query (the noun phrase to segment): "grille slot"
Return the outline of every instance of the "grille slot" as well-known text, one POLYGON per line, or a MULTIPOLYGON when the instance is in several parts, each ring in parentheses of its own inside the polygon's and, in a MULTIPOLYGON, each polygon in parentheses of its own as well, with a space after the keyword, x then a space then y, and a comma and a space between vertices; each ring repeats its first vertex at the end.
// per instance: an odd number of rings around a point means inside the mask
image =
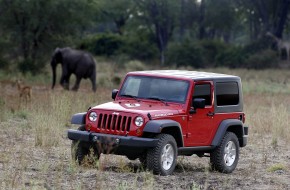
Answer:
POLYGON ((98 123, 97 129, 104 130, 115 132, 113 131, 126 132, 126 131, 128 132, 130 131, 131 121, 132 121, 132 117, 118 115, 106 114, 99 114, 98 123))

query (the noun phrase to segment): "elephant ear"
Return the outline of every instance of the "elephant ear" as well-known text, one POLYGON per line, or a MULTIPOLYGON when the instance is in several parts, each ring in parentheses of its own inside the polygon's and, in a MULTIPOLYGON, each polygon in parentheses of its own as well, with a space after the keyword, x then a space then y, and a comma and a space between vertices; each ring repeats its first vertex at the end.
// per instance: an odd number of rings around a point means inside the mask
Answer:
POLYGON ((61 63, 62 61, 62 55, 61 48, 59 48, 57 47, 54 52, 53 57, 54 57, 56 61, 61 63))
POLYGON ((54 51, 53 55, 54 55, 60 52, 60 48, 58 46, 54 51))

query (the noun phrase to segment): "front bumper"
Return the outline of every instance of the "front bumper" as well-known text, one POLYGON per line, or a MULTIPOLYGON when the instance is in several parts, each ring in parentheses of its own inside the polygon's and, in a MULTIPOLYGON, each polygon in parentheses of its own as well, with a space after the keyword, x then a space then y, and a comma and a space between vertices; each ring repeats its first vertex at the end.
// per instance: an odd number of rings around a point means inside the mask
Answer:
POLYGON ((146 138, 130 136, 123 136, 106 134, 98 133, 94 133, 86 131, 81 131, 72 129, 68 129, 68 138, 71 140, 81 141, 85 142, 101 144, 105 144, 105 145, 130 147, 149 148, 155 147, 157 144, 158 139, 150 138, 146 138))

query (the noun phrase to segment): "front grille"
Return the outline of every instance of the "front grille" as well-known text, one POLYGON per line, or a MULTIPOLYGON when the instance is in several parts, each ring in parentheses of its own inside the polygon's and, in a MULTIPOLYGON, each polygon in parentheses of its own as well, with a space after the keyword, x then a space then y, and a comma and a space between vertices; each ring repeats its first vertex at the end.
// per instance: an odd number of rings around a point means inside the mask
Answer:
POLYGON ((98 123, 98 124, 97 128, 100 130, 117 131, 122 132, 129 132, 130 130, 131 123, 132 119, 132 117, 126 116, 117 115, 109 114, 99 114, 98 123))

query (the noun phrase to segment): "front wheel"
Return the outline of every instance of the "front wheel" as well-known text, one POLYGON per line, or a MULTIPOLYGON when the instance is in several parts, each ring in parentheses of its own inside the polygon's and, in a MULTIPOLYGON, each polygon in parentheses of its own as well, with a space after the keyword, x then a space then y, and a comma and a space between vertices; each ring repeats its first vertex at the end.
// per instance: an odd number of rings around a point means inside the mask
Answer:
POLYGON ((84 143, 77 141, 72 141, 71 148, 72 158, 78 162, 79 164, 80 165, 81 165, 83 161, 85 156, 89 155, 89 149, 84 143))
POLYGON ((164 176, 172 174, 174 170, 176 165, 177 153, 177 145, 175 140, 171 135, 165 134, 161 134, 156 137, 158 140, 157 146, 152 149, 148 150, 146 159, 147 161, 147 169, 152 170, 154 174, 159 174, 164 176))
POLYGON ((99 159, 100 155, 96 146, 94 146, 91 144, 85 142, 77 141, 72 141, 71 149, 72 157, 75 161, 77 161, 79 165, 82 165, 84 163, 85 157, 88 157, 90 159, 96 160, 99 159))
POLYGON ((234 133, 230 132, 226 132, 226 133, 219 146, 216 147, 214 151, 210 154, 210 159, 211 165, 213 170, 216 170, 223 173, 230 173, 235 170, 236 167, 239 159, 239 143, 237 137, 234 133))

